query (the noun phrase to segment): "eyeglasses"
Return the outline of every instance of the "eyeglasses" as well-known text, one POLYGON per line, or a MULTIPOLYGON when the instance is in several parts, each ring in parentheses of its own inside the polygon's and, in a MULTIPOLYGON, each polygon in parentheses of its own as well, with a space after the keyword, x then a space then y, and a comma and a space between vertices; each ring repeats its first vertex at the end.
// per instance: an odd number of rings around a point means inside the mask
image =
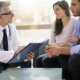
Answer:
POLYGON ((10 15, 14 12, 12 11, 14 10, 10 11, 7 13, 3 13, 0 15, 10 15))

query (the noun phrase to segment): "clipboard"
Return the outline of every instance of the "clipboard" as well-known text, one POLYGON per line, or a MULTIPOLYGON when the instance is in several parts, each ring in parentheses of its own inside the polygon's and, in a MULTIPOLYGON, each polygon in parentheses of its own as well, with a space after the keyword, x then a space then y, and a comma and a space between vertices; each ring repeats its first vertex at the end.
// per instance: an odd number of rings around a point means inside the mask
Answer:
POLYGON ((17 54, 6 63, 10 64, 9 63, 21 62, 25 60, 26 59, 26 55, 30 52, 33 52, 37 50, 43 43, 29 43, 28 45, 17 54))

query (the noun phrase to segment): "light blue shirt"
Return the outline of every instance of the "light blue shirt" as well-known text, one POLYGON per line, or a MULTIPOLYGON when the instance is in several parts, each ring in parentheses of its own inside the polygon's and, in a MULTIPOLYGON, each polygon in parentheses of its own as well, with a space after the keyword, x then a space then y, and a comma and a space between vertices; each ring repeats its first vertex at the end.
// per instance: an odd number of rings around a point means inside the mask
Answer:
MULTIPOLYGON (((71 55, 76 54, 80 54, 80 44, 77 44, 76 42, 74 43, 69 43, 71 47, 70 53, 71 55)), ((74 31, 71 33, 80 39, 80 17, 76 22, 74 26, 74 31)))

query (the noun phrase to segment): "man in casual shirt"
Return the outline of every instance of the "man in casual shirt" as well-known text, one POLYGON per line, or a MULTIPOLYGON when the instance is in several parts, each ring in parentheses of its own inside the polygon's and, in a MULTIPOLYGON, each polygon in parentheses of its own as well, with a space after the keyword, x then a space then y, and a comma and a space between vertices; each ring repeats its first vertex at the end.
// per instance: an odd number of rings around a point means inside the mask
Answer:
POLYGON ((17 31, 15 26, 12 22, 12 17, 13 19, 14 15, 12 11, 10 6, 10 2, 6 1, 0 1, 0 62, 4 62, 0 64, 3 64, 3 66, 5 70, 8 66, 14 67, 12 66, 17 67, 15 66, 27 67, 31 67, 31 60, 34 56, 34 54, 35 53, 31 52, 27 55, 26 54, 26 59, 28 59, 20 63, 16 63, 8 65, 9 64, 4 64, 5 63, 6 63, 15 55, 25 47, 26 46, 21 46, 20 41, 18 37, 17 31), (2 39, 4 38, 4 33, 6 37, 7 35, 6 41, 4 42, 5 41, 2 41, 6 39, 2 39), (3 42, 6 43, 8 44, 4 45, 3 45, 3 42), (8 46, 6 50, 5 51, 5 46, 8 46), (3 31, 4 30, 7 32, 3 33, 3 31))
MULTIPOLYGON (((73 32, 67 39, 68 44, 60 46, 57 46, 57 44, 50 44, 46 46, 45 51, 49 57, 51 57, 59 54, 60 55, 71 55, 67 60, 69 61, 65 63, 67 68, 65 69, 70 71, 72 79, 73 80, 80 80, 80 44, 78 44, 80 40, 79 41, 80 37, 80 19, 78 19, 78 20, 75 24, 74 31, 73 32), (69 69, 68 68, 69 66, 69 69)), ((80 0, 71 0, 71 7, 70 8, 74 16, 79 16, 80 18, 80 0)), ((66 67, 62 65, 64 64, 60 64, 62 68, 66 67)), ((71 80, 71 79, 67 79, 70 80, 71 80)))

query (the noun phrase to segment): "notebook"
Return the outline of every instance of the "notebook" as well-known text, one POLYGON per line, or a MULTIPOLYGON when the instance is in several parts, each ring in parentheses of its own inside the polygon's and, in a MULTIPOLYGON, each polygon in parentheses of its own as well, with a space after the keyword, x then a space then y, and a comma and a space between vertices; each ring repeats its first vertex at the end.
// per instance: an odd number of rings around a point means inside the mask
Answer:
POLYGON ((8 61, 8 65, 10 63, 21 62, 25 60, 26 58, 26 56, 29 52, 33 52, 37 50, 43 43, 29 43, 28 45, 17 54, 12 58, 8 61))

